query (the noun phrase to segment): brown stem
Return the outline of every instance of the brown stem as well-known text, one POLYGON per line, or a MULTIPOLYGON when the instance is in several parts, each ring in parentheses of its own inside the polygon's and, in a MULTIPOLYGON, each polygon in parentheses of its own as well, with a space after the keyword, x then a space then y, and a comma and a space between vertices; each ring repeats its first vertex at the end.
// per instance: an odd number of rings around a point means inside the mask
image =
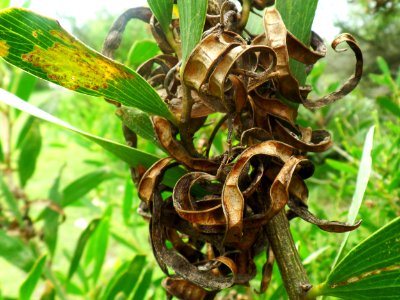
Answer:
POLYGON ((289 299, 294 300, 304 299, 308 290, 312 287, 309 281, 308 277, 302 264, 291 234, 288 221, 284 210, 281 210, 268 224, 266 228, 268 238, 276 259, 289 299))
POLYGON ((182 79, 183 98, 182 101, 182 111, 181 118, 179 126, 180 136, 181 134, 181 140, 182 144, 191 155, 195 157, 200 156, 194 147, 194 146, 192 137, 190 133, 190 124, 192 107, 194 102, 191 93, 190 89, 184 84, 182 79))

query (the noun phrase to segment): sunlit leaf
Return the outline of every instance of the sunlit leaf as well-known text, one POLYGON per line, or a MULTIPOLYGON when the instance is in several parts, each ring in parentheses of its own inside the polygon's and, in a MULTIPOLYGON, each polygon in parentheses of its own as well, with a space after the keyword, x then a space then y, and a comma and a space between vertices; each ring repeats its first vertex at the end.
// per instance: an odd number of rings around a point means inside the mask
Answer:
POLYGON ((32 250, 28 245, 24 244, 20 238, 10 236, 4 231, 0 229, 0 256, 12 264, 23 270, 27 272, 31 269, 35 262, 36 258, 32 250))
POLYGON ((162 29, 163 29, 164 33, 170 31, 170 27, 169 26, 171 22, 172 18, 172 16, 173 0, 149 0, 147 1, 153 13, 160 24, 162 29))
POLYGON ((326 164, 336 170, 342 172, 347 172, 345 173, 356 175, 357 173, 357 169, 347 162, 343 162, 331 159, 326 159, 326 164))
POLYGON ((37 82, 37 78, 28 73, 20 71, 19 69, 19 72, 15 72, 16 74, 12 78, 9 91, 10 91, 17 96, 26 101, 30 98, 30 96, 34 90, 35 87, 37 82))
MULTIPOLYGON (((311 29, 315 14, 316 9, 318 4, 318 0, 300 0, 292 1, 280 0, 276 0, 276 7, 280 13, 284 22, 288 30, 304 44, 309 45, 310 43, 311 29)), ((304 85, 306 78, 305 69, 304 65, 291 59, 290 62, 290 67, 294 77, 298 80, 300 84, 304 85)))
POLYGON ((108 299, 113 300, 118 293, 123 293, 125 297, 129 297, 137 283, 137 280, 140 276, 144 269, 146 262, 145 256, 141 255, 136 255, 131 262, 129 266, 125 271, 120 274, 109 291, 107 295, 105 295, 104 299, 108 299))
POLYGON ((27 277, 24 281, 20 287, 19 292, 19 299, 22 300, 27 300, 31 299, 33 293, 36 286, 39 281, 43 271, 43 269, 45 265, 47 257, 46 255, 41 255, 35 263, 29 273, 27 277))
POLYGON ((338 297, 345 299, 399 299, 400 291, 400 283, 399 279, 400 265, 400 217, 399 217, 377 231, 365 240, 352 249, 338 264, 329 275, 326 282, 316 287, 311 293, 315 295, 328 295, 338 297))
POLYGON ((207 0, 178 0, 178 5, 180 20, 180 29, 182 49, 182 61, 184 66, 187 60, 187 59, 192 51, 201 39, 202 34, 205 21, 206 14, 208 2, 207 0))
POLYGON ((176 120, 156 92, 142 77, 132 70, 101 55, 80 42, 63 29, 57 21, 37 14, 28 10, 20 8, 13 8, 0 11, 0 56, 10 63, 36 76, 78 92, 96 96, 102 96, 116 101, 128 106, 132 106, 151 114, 160 115, 174 122, 176 120))
MULTIPOLYGON (((372 162, 371 153, 373 144, 374 132, 374 125, 369 130, 365 139, 363 150, 356 183, 356 187, 349 210, 348 215, 347 221, 350 225, 354 223, 358 214, 369 179, 371 172, 372 166, 372 162)), ((331 265, 334 267, 338 261, 343 255, 344 249, 347 243, 348 235, 349 237, 350 232, 345 232, 342 242, 337 255, 333 264, 331 265)))
POLYGON ((24 138, 23 144, 21 146, 21 151, 18 160, 18 171, 20 182, 22 187, 24 187, 29 179, 31 178, 34 173, 36 166, 36 162, 38 157, 40 153, 42 143, 42 139, 38 122, 36 121, 30 126, 29 130, 24 138))
POLYGON ((89 173, 82 176, 74 181, 64 188, 62 192, 63 198, 61 204, 64 207, 70 205, 74 202, 78 200, 85 195, 90 191, 95 188, 102 182, 106 180, 112 179, 115 175, 109 171, 105 169, 101 169, 89 173))
POLYGON ((77 242, 72 259, 70 265, 68 273, 68 279, 70 279, 73 275, 77 269, 84 251, 87 243, 89 239, 93 234, 99 225, 100 219, 93 219, 86 228, 81 234, 77 242))
POLYGON ((10 4, 11 0, 0 0, 0 9, 5 8, 7 8, 10 4))

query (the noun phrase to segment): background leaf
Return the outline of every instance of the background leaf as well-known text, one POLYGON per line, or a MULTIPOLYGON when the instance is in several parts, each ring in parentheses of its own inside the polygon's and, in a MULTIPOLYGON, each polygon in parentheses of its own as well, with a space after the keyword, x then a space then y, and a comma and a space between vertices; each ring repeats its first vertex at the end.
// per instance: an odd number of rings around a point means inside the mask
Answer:
POLYGON ((29 273, 27 277, 20 287, 19 294, 19 300, 30 300, 36 286, 39 281, 43 271, 43 269, 45 265, 47 257, 46 255, 41 255, 35 263, 29 273))
POLYGON ((129 296, 137 283, 137 279, 141 277, 140 276, 144 269, 146 262, 146 257, 143 255, 136 255, 132 260, 127 270, 120 274, 120 275, 106 296, 105 299, 113 300, 118 293, 122 292, 125 297, 130 297, 129 296))
POLYGON ((151 284, 151 281, 153 273, 153 268, 149 266, 149 267, 146 268, 146 270, 138 283, 136 288, 131 299, 132 300, 142 300, 146 299, 146 294, 151 284))
POLYGON ((101 169, 89 173, 82 176, 71 183, 63 189, 62 194, 63 195, 61 205, 65 207, 80 199, 81 198, 104 181, 111 179, 116 176, 106 169, 101 169))
POLYGON ((1 190, 0 191, 11 211, 13 215, 16 219, 21 226, 23 222, 23 220, 22 215, 19 209, 18 203, 8 186, 5 182, 3 178, 0 177, 0 186, 1 190))
POLYGON ((77 242, 71 262, 68 273, 68 279, 72 278, 73 275, 77 269, 84 250, 87 243, 89 239, 95 231, 99 225, 100 219, 93 219, 86 228, 81 234, 77 242))
POLYGON ((20 182, 22 187, 24 187, 29 179, 31 178, 34 173, 36 167, 36 163, 40 152, 42 143, 42 139, 38 122, 36 121, 30 126, 29 130, 24 138, 23 142, 21 146, 21 151, 18 160, 18 171, 20 182))
POLYGON ((105 57, 84 45, 63 29, 56 20, 44 17, 28 10, 19 8, 13 8, 0 11, 0 24, 2 48, 0 55, 8 62, 36 76, 75 91, 95 96, 102 96, 128 106, 133 106, 148 113, 162 116, 174 122, 176 120, 155 90, 138 74, 132 70, 120 64, 105 57))
MULTIPOLYGON (((372 162, 371 153, 373 144, 374 132, 374 125, 369 130, 366 136, 365 140, 361 159, 358 173, 357 178, 355 191, 353 195, 352 201, 350 206, 348 214, 347 223, 354 224, 355 221, 362 203, 363 197, 366 190, 369 179, 371 172, 372 166, 372 162)), ((338 251, 338 253, 332 265, 334 267, 343 254, 344 249, 346 245, 350 232, 344 233, 342 242, 338 251)))
POLYGON ((333 269, 325 283, 317 287, 316 291, 318 295, 328 295, 338 297, 345 299, 400 299, 400 283, 399 279, 400 267, 400 216, 373 234, 350 251, 346 257, 333 269))
POLYGON ((178 6, 179 12, 180 32, 182 52, 182 71, 184 68, 184 66, 191 52, 199 42, 201 38, 203 31, 207 9, 208 1, 206 0, 178 0, 178 6))
POLYGON ((30 247, 22 242, 20 238, 8 236, 6 232, 0 229, 0 256, 19 268, 26 272, 27 272, 31 269, 35 262, 36 258, 33 252, 30 247))
POLYGON ((141 64, 147 60, 155 56, 161 52, 158 46, 154 41, 148 40, 143 40, 139 41, 135 41, 130 50, 128 54, 127 64, 131 66, 137 66, 141 64))

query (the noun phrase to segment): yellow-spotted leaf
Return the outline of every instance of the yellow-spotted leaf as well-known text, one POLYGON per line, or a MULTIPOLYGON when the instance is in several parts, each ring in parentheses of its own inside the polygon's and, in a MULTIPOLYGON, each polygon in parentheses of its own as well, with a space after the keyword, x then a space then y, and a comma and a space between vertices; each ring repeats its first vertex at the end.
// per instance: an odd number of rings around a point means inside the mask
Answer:
POLYGON ((36 76, 75 91, 94 96, 102 96, 128 106, 135 107, 150 114, 162 116, 174 122, 175 118, 153 88, 137 73, 125 66, 107 58, 82 43, 63 29, 57 21, 40 15, 28 10, 20 8, 8 8, 0 11, 0 57, 12 64, 36 76))

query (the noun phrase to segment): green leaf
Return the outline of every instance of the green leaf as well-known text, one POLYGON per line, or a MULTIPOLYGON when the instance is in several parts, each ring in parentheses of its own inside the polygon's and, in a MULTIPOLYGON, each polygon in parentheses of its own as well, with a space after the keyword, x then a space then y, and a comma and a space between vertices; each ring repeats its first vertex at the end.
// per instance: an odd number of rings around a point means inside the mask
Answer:
POLYGON ((128 64, 132 66, 137 66, 160 53, 160 50, 158 46, 154 41, 146 40, 141 40, 139 41, 135 41, 135 42, 132 46, 128 54, 128 58, 127 63, 128 64))
POLYGON ((76 246, 71 262, 68 273, 68 280, 72 278, 73 275, 78 267, 81 258, 84 250, 89 239, 95 231, 99 225, 100 219, 93 219, 86 228, 81 234, 77 242, 76 246))
POLYGON ((128 177, 125 184, 124 194, 122 208, 122 213, 124 222, 126 226, 129 226, 132 213, 133 213, 132 207, 133 205, 134 193, 134 189, 135 189, 133 185, 132 180, 130 177, 128 177))
POLYGON ((122 120, 123 124, 143 138, 150 141, 158 146, 157 139, 153 127, 152 123, 148 115, 134 108, 122 106, 116 110, 116 115, 122 120))
POLYGON ((38 282, 39 281, 43 271, 47 257, 47 255, 41 255, 35 263, 29 273, 27 277, 20 287, 19 292, 19 300, 27 300, 31 299, 32 294, 38 282))
POLYGON ((379 68, 384 75, 387 76, 391 77, 391 72, 389 67, 387 63, 383 57, 379 56, 377 58, 377 63, 379 67, 379 68))
POLYGON ((148 0, 147 2, 155 17, 158 21, 164 33, 170 31, 170 26, 169 28, 172 18, 172 17, 173 0, 148 0))
POLYGON ((107 299, 107 298, 116 282, 120 277, 122 273, 123 273, 129 268, 130 262, 128 261, 126 261, 121 264, 120 264, 115 272, 108 282, 107 286, 106 287, 103 291, 101 299, 103 300, 107 299))
POLYGON ((94 96, 102 96, 128 106, 133 106, 148 113, 162 116, 174 122, 176 120, 155 90, 138 74, 125 66, 107 58, 80 42, 63 29, 56 20, 51 19, 22 8, 3 9, 0 13, 0 56, 10 63, 36 76, 75 91, 94 96))
POLYGON ((200 41, 203 33, 203 28, 205 23, 205 19, 207 10, 208 2, 207 0, 178 0, 177 2, 179 11, 180 33, 182 52, 182 71, 189 56, 192 51, 200 41))
POLYGON ((112 179, 115 175, 109 171, 105 169, 101 169, 86 174, 71 183, 63 189, 62 194, 63 195, 61 204, 63 208, 70 205, 74 202, 78 200, 100 184, 101 183, 106 180, 112 179))
POLYGON ((34 173, 36 165, 37 159, 40 153, 42 143, 42 139, 38 122, 34 122, 30 127, 28 132, 24 139, 24 141, 21 146, 21 150, 18 161, 18 171, 20 182, 22 187, 24 187, 29 179, 31 178, 34 173))
POLYGON ((395 116, 399 118, 400 118, 400 107, 395 103, 393 101, 390 97, 386 96, 378 96, 377 98, 377 102, 380 107, 386 110, 391 113, 395 116))
POLYGON ((19 72, 15 71, 12 78, 10 90, 9 88, 10 93, 11 92, 22 99, 26 101, 28 101, 32 92, 33 92, 37 82, 37 78, 28 73, 18 70, 19 72))
POLYGON ((26 272, 27 272, 31 269, 35 262, 36 258, 33 252, 30 247, 23 243, 22 240, 16 237, 8 236, 6 232, 0 229, 0 256, 12 264, 16 266, 26 272))
POLYGON ((0 186, 1 190, 0 191, 3 196, 4 197, 6 202, 14 216, 20 225, 23 223, 23 218, 21 213, 19 209, 17 201, 6 183, 2 177, 0 177, 0 186))
POLYGON ((124 297, 129 297, 137 282, 137 278, 139 278, 141 274, 144 269, 146 263, 146 259, 144 255, 136 255, 131 262, 127 270, 120 274, 118 278, 115 282, 111 288, 109 292, 104 298, 108 300, 113 300, 118 293, 122 292, 126 296, 124 297))
POLYGON ((97 229, 90 239, 86 254, 88 259, 84 263, 91 261, 93 258, 94 264, 93 271, 91 275, 91 279, 93 279, 93 282, 96 283, 98 279, 102 269, 106 256, 109 235, 110 223, 112 212, 112 206, 109 206, 106 210, 97 229))
MULTIPOLYGON (((307 45, 310 45, 311 29, 314 18, 316 9, 318 4, 318 0, 298 0, 294 1, 280 0, 276 0, 276 7, 280 13, 285 24, 288 30, 301 41, 307 45)), ((290 62, 290 67, 294 77, 298 80, 301 85, 304 85, 306 80, 305 65, 291 59, 290 62)))
MULTIPOLYGON (((54 257, 54 255, 57 243, 59 222, 60 213, 49 207, 46 207, 43 212, 44 223, 43 228, 43 238, 46 245, 52 257, 54 257)), ((50 205, 58 206, 61 207, 62 196, 60 192, 60 184, 63 168, 64 170, 65 164, 60 170, 58 175, 54 181, 48 196, 51 203, 50 205)))
POLYGON ((400 299, 400 283, 399 279, 400 269, 400 216, 388 224, 377 231, 350 251, 346 257, 332 270, 328 277, 326 282, 316 287, 313 295, 328 295, 348 299, 400 299))
POLYGON ((143 275, 140 280, 130 300, 144 300, 147 292, 148 291, 151 284, 151 281, 153 273, 153 269, 152 267, 148 267, 143 275))
POLYGON ((347 172, 345 173, 356 175, 357 173, 357 169, 354 167, 348 162, 343 162, 327 158, 325 162, 326 162, 327 165, 338 171, 343 172, 347 172))
MULTIPOLYGON (((366 136, 365 140, 361 159, 358 173, 357 178, 355 191, 353 195, 352 201, 350 206, 347 221, 347 223, 352 224, 354 223, 358 214, 369 179, 371 173, 372 165, 372 161, 371 154, 373 145, 374 131, 375 126, 372 126, 369 130, 366 136)), ((331 267, 334 267, 343 254, 344 249, 347 243, 350 232, 345 232, 337 255, 331 267)))

